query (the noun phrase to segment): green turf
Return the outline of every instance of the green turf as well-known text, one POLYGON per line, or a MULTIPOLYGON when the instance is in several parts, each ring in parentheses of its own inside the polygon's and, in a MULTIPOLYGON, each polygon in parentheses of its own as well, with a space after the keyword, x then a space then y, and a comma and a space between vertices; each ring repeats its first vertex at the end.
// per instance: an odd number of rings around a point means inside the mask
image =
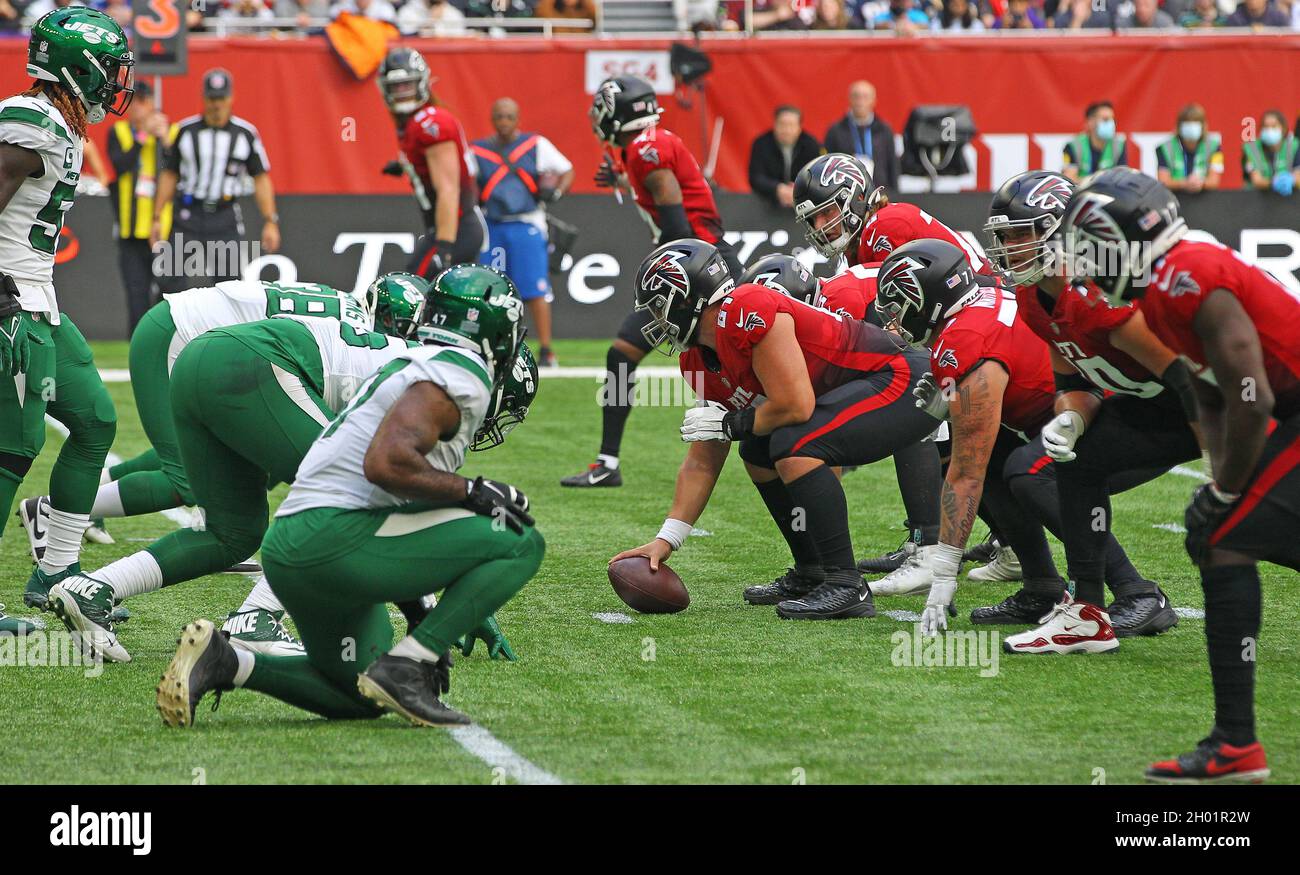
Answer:
MULTIPOLYGON (((1208 729, 1212 712, 1201 621, 1188 619, 1160 639, 1127 640, 1113 655, 1001 658, 996 676, 982 677, 978 668, 895 666, 891 636, 913 627, 886 617, 837 623, 791 623, 740 602, 741 586, 771 578, 784 567, 783 547, 737 463, 729 465, 700 526, 712 534, 692 540, 673 562, 692 592, 688 611, 615 625, 593 619, 594 612, 630 612, 615 597, 604 575, 609 555, 652 538, 664 515, 683 448, 676 435, 681 408, 639 409, 630 421, 624 453, 626 486, 619 490, 563 491, 557 481, 589 462, 598 439, 594 379, 546 379, 531 419, 503 447, 472 459, 470 470, 516 483, 529 493, 549 549, 540 573, 498 616, 522 661, 491 663, 480 652, 456 663, 450 699, 523 757, 568 782, 977 782, 1058 782, 1135 781, 1148 760, 1186 750, 1208 729)), ((182 623, 200 615, 215 619, 240 602, 248 585, 241 577, 221 574, 131 601, 135 617, 120 633, 136 660, 86 679, 79 668, 0 667, 0 728, 7 772, 26 782, 67 782, 492 782, 494 771, 439 730, 413 730, 394 717, 359 723, 328 723, 249 691, 230 692, 214 714, 204 704, 193 731, 166 730, 154 711, 153 690, 182 623)), ((1265 623, 1260 652, 1259 719, 1276 781, 1293 782, 1300 773, 1300 650, 1288 633, 1297 621, 1294 573, 1264 565, 1265 623)), ((1199 585, 1177 535, 1152 526, 1179 521, 1193 481, 1170 474, 1116 501, 1116 529, 1142 571, 1161 582, 1177 606, 1201 607, 1199 585)), ((847 476, 856 549, 864 555, 896 546, 901 513, 890 463, 847 476)), ((116 546, 87 546, 83 564, 94 568, 143 545, 126 539, 160 536, 173 526, 162 516, 112 522, 116 546)), ((16 607, 30 566, 21 526, 13 519, 0 549, 0 600, 16 607)), ((112 384, 120 418, 118 454, 143 448, 127 385, 112 384)), ((957 629, 969 629, 968 610, 1004 597, 1014 586, 962 584, 957 629)), ((556 345, 563 364, 594 364, 602 359, 605 341, 556 345)), ((23 494, 42 492, 58 440, 54 433, 23 494)), ((921 610, 921 598, 880 600, 879 609, 921 610)), ((100 360, 103 367, 122 367, 125 348, 109 344, 100 360)))

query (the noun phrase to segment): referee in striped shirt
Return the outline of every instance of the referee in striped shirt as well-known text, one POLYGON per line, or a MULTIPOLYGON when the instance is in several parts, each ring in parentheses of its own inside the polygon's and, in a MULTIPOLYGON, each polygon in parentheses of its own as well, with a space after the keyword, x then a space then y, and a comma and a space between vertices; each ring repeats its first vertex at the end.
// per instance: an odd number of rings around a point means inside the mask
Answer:
POLYGON ((243 265, 239 244, 245 233, 238 198, 247 193, 248 179, 264 222, 260 246, 263 254, 274 253, 280 248, 279 223, 267 152, 254 125, 232 114, 232 77, 228 70, 216 68, 206 72, 203 82, 203 113, 180 121, 176 137, 165 154, 159 179, 150 244, 156 246, 161 237, 163 208, 173 202, 173 256, 166 264, 171 269, 158 271, 159 259, 154 259, 162 291, 177 291, 240 278, 243 265), (175 269, 191 261, 188 257, 195 242, 203 245, 203 276, 186 275, 187 270, 175 269))

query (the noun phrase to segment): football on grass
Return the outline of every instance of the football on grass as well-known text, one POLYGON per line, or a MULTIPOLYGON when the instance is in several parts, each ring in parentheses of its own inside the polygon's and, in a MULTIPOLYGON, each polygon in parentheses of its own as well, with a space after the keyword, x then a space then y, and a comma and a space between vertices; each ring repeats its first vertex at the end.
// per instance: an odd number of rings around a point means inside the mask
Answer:
POLYGON ((657 571, 652 572, 647 558, 638 556, 619 560, 609 565, 608 576, 612 587, 624 603, 641 614, 678 613, 689 605, 690 597, 679 576, 665 564, 660 563, 657 571))

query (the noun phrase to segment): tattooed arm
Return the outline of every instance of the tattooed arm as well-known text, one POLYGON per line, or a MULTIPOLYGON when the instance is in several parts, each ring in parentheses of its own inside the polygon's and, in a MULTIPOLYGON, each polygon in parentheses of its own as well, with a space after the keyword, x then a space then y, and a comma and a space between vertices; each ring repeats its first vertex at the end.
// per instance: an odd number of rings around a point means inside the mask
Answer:
POLYGON ((1008 374, 1001 364, 986 360, 964 377, 957 387, 956 396, 950 404, 950 419, 952 432, 951 459, 941 494, 940 542, 958 548, 964 548, 975 520, 982 493, 986 469, 1000 428, 1002 400, 1008 381, 1008 374))

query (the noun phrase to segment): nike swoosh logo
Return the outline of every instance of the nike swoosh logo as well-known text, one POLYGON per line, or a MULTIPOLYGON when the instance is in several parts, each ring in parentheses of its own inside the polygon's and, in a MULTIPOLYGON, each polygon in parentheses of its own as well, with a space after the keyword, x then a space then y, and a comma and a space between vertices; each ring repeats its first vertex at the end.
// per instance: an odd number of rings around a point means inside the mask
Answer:
POLYGON ((32 516, 31 521, 34 539, 43 539, 46 534, 46 527, 41 525, 40 503, 38 502, 35 509, 35 514, 32 516))
POLYGON ((860 602, 864 602, 868 594, 868 591, 864 589, 860 594, 859 599, 860 602))
POLYGON ((611 473, 607 472, 598 476, 594 474, 589 475, 589 482, 595 484, 593 483, 598 483, 609 477, 611 473))

